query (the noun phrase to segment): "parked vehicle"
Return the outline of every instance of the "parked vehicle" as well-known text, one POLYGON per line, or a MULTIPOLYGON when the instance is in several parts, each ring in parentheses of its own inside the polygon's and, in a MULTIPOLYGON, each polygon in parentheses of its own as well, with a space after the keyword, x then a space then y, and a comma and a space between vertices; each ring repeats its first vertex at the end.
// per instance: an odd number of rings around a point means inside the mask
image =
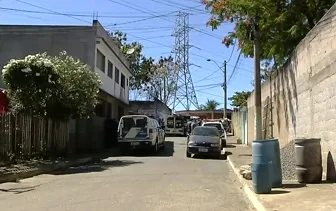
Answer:
POLYGON ((118 129, 119 138, 118 136, 118 143, 122 151, 139 149, 140 150, 145 150, 149 149, 155 152, 158 152, 160 148, 164 149, 165 145, 165 135, 164 126, 160 126, 157 120, 144 115, 127 115, 120 118, 118 129))
POLYGON ((223 148, 226 147, 227 134, 222 123, 220 122, 206 122, 202 124, 202 126, 206 126, 213 127, 217 128, 219 133, 221 137, 222 143, 223 148))
POLYGON ((176 135, 185 136, 186 134, 186 119, 184 116, 180 116, 172 115, 173 116, 168 116, 166 120, 166 131, 165 131, 167 135, 176 135))
POLYGON ((221 157, 222 145, 221 137, 219 132, 217 128, 216 127, 202 126, 196 126, 187 138, 187 142, 186 157, 190 158, 192 154, 203 154, 215 156, 219 159, 221 157))
POLYGON ((2 116, 6 112, 8 111, 9 101, 8 97, 7 96, 6 91, 0 88, 0 116, 2 116))

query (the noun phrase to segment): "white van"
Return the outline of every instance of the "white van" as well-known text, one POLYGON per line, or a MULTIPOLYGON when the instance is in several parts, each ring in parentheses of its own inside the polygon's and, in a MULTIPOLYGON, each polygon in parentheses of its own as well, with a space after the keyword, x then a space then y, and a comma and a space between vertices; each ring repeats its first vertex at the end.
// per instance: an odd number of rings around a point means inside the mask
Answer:
POLYGON ((150 149, 156 152, 161 148, 164 148, 165 144, 165 135, 164 128, 159 125, 158 121, 149 117, 145 115, 127 115, 120 118, 118 129, 118 136, 119 134, 118 143, 122 150, 130 149, 150 149))

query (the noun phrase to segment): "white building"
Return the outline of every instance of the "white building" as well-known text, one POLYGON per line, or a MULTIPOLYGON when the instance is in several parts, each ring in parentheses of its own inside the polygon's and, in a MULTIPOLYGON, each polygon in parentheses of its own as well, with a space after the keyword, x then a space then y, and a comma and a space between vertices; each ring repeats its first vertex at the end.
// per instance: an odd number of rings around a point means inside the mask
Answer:
POLYGON ((70 55, 79 59, 90 66, 100 76, 103 83, 99 96, 100 102, 96 109, 96 114, 102 117, 119 118, 128 111, 129 99, 129 79, 132 74, 129 69, 130 63, 124 56, 118 47, 110 37, 108 33, 98 21, 93 21, 92 26, 59 26, 37 25, 0 25, 0 33, 2 40, 2 52, 0 56, 0 65, 4 66, 11 58, 21 58, 31 54, 46 52, 50 55, 57 55, 64 50, 70 55))

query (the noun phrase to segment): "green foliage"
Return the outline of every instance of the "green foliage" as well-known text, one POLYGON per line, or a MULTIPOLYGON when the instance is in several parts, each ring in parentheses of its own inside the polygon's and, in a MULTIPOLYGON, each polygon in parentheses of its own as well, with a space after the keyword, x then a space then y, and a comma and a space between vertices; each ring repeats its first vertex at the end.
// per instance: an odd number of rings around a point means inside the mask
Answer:
POLYGON ((120 31, 110 32, 110 36, 112 37, 119 47, 123 53, 129 60, 131 64, 130 68, 134 75, 130 79, 130 90, 139 90, 144 88, 144 86, 146 87, 151 80, 151 75, 154 70, 153 65, 154 67, 154 59, 150 57, 149 58, 145 57, 142 53, 143 46, 138 42, 127 43, 127 35, 120 31), (129 49, 135 49, 132 51, 129 49))
POLYGON ((36 115, 45 115, 56 118, 85 117, 93 113, 93 108, 97 102, 97 97, 101 83, 97 74, 93 72, 90 68, 79 60, 69 56, 63 51, 58 57, 50 57, 46 53, 26 56, 24 59, 12 60, 3 68, 2 73, 3 80, 7 88, 8 94, 12 108, 15 112, 19 112, 36 115))
POLYGON ((153 66, 154 70, 150 72, 153 74, 150 76, 151 80, 147 85, 148 86, 144 90, 148 92, 149 98, 154 98, 154 97, 158 99, 167 105, 172 103, 172 101, 174 97, 175 91, 177 84, 177 68, 175 68, 175 64, 172 57, 161 57, 159 61, 154 65, 153 66))
POLYGON ((213 111, 217 109, 217 107, 221 104, 215 100, 211 100, 207 99, 207 102, 204 104, 199 106, 199 110, 202 110, 213 111))
POLYGON ((231 106, 235 107, 239 107, 246 102, 248 98, 251 94, 251 92, 249 91, 244 91, 240 92, 235 92, 235 94, 231 97, 227 99, 231 101, 231 106))
POLYGON ((257 1, 251 0, 203 0, 202 2, 206 5, 206 9, 210 10, 211 17, 207 24, 212 27, 213 30, 218 28, 223 22, 230 22, 235 24, 235 29, 224 38, 223 43, 227 46, 233 45, 235 39, 238 39, 241 52, 248 57, 253 57, 253 41, 250 39, 254 25, 252 24, 254 20, 258 21, 260 33, 261 51, 261 59, 266 60, 273 60, 276 66, 282 65, 298 44, 322 17, 325 13, 335 2, 335 0, 318 1, 312 0, 294 0, 290 1, 280 0, 261 0, 257 1))
POLYGON ((55 66, 61 84, 59 92, 60 94, 58 99, 56 99, 60 101, 52 105, 62 106, 64 108, 63 111, 67 111, 66 116, 78 117, 83 118, 93 114, 93 110, 95 106, 98 102, 98 95, 100 87, 102 83, 98 76, 95 72, 91 70, 89 66, 81 61, 70 56, 65 52, 61 52, 59 56, 50 58, 52 62, 55 66))

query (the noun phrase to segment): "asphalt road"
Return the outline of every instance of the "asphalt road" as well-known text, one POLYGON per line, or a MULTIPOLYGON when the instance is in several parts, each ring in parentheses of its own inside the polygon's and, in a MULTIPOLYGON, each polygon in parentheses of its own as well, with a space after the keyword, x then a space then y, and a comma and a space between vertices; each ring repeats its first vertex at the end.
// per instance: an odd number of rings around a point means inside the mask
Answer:
POLYGON ((119 157, 110 157, 98 162, 79 167, 75 167, 62 171, 22 180, 18 183, 10 183, 0 184, 0 209, 7 211, 63 211, 67 210, 72 211, 210 211, 214 210, 237 211, 243 211, 252 210, 246 202, 235 176, 226 160, 221 160, 201 158, 185 158, 185 138, 178 138, 168 137, 166 141, 166 150, 155 156, 146 156, 142 155, 119 157))

